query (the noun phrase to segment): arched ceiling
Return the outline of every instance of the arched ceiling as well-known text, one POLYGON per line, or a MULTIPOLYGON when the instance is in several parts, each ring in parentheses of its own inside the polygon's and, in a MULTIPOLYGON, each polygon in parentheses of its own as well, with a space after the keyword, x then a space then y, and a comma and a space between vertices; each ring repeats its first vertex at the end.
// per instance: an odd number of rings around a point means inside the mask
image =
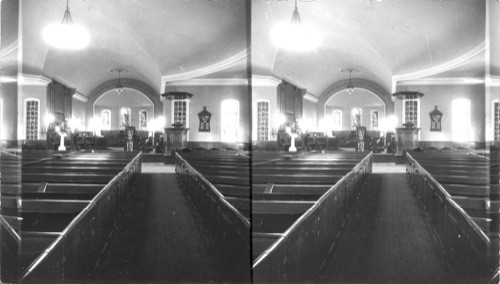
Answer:
POLYGON ((373 81, 390 91, 392 76, 415 72, 441 65, 458 58, 484 44, 485 38, 485 1, 460 0, 448 1, 418 0, 379 1, 359 0, 298 0, 298 8, 302 22, 316 26, 322 37, 322 44, 315 51, 298 53, 279 49, 273 45, 270 39, 271 30, 277 22, 290 22, 294 6, 294 1, 252 1, 252 64, 257 72, 272 73, 279 77, 288 79, 308 89, 312 94, 319 95, 331 84, 342 79, 348 78, 348 74, 341 73, 340 69, 348 67, 361 69, 363 72, 354 76, 373 81))
MULTIPOLYGON (((322 35, 322 44, 316 51, 301 53, 294 53, 279 49, 272 44, 270 37, 271 30, 277 22, 290 22, 294 5, 293 0, 269 1, 251 0, 251 11, 247 11, 246 1, 168 0, 70 0, 70 6, 73 20, 87 28, 91 35, 90 47, 79 51, 62 51, 48 47, 41 37, 42 30, 48 23, 61 21, 66 4, 64 0, 22 0, 21 5, 23 73, 41 75, 58 80, 86 95, 102 83, 116 78, 117 74, 108 72, 110 68, 125 67, 133 69, 123 77, 142 81, 161 93, 161 78, 182 78, 184 73, 207 78, 241 78, 247 74, 243 57, 250 39, 252 74, 288 79, 318 96, 335 82, 349 77, 339 69, 350 67, 359 68, 363 72, 352 76, 376 82, 390 92, 393 76, 402 76, 442 66, 461 58, 475 50, 480 51, 462 65, 453 67, 452 77, 477 75, 483 72, 485 37, 486 0, 382 0, 298 0, 298 6, 302 22, 315 25, 322 35), (247 15, 251 15, 251 35, 247 35, 247 15), (218 66, 229 67, 222 71, 218 66)), ((491 27, 497 23, 500 3, 492 1, 489 16, 491 27)), ((493 27, 489 33, 492 47, 499 47, 498 28, 493 27)), ((497 55, 492 52, 492 73, 498 75, 497 55)), ((11 40, 10 35, 2 35, 2 40, 11 40)), ((3 48, 10 43, 2 42, 3 48)))
POLYGON ((383 107, 385 106, 384 102, 376 95, 369 91, 364 89, 354 89, 354 95, 349 93, 345 90, 343 90, 333 96, 326 102, 325 106, 350 107, 373 107, 371 106, 383 107))
POLYGON ((123 93, 119 94, 114 90, 110 90, 104 94, 95 101, 94 105, 104 107, 109 107, 109 108, 125 106, 132 107, 153 107, 153 103, 151 101, 147 96, 142 93, 132 89, 124 88, 123 93))
POLYGON ((143 81, 160 92, 160 76, 189 72, 224 60, 232 55, 240 53, 246 49, 245 1, 219 1, 137 0, 70 0, 70 9, 73 21, 86 27, 91 35, 91 43, 86 49, 74 51, 62 51, 50 47, 42 40, 42 30, 49 22, 61 22, 67 1, 57 0, 23 0, 21 10, 23 50, 23 73, 41 74, 58 80, 75 88, 84 95, 88 95, 93 89, 103 82, 117 77, 117 74, 108 72, 110 68, 123 67, 132 69, 131 73, 124 74, 124 77, 143 81))

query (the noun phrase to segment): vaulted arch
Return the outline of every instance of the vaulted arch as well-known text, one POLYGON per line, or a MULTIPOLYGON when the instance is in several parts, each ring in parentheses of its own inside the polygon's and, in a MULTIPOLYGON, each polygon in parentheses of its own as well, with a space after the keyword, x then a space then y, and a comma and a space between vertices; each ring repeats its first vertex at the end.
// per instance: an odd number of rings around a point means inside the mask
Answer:
MULTIPOLYGON (((154 116, 157 117, 163 115, 163 105, 160 99, 160 95, 152 88, 148 85, 140 81, 131 79, 121 79, 121 82, 124 88, 129 88, 137 91, 143 94, 150 99, 153 104, 154 108, 154 116)), ((103 95, 107 92, 115 88, 116 84, 116 79, 105 82, 92 91, 86 103, 86 117, 92 117, 94 112, 93 107, 95 102, 103 95)))
MULTIPOLYGON (((379 97, 383 102, 385 104, 386 116, 393 115, 395 114, 394 102, 392 101, 392 97, 390 93, 377 83, 368 80, 362 79, 352 79, 352 82, 355 88, 365 89, 379 97)), ((350 79, 344 79, 336 82, 328 87, 321 95, 316 109, 317 113, 318 121, 324 117, 325 111, 324 113, 325 106, 328 100, 335 95, 345 89, 350 79)))

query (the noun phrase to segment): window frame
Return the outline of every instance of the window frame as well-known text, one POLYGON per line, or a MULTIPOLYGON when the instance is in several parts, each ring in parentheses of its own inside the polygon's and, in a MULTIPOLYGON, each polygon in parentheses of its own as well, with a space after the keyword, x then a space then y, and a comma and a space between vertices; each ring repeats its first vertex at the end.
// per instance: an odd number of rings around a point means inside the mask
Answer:
POLYGON ((254 118, 255 116, 254 125, 256 125, 254 133, 255 140, 253 141, 271 141, 271 105, 270 100, 264 99, 259 99, 255 101, 253 116, 254 118), (260 140, 258 139, 259 129, 258 130, 259 125, 258 123, 259 119, 258 114, 258 107, 259 103, 267 103, 268 105, 268 111, 267 132, 267 140, 260 140))
POLYGON ((492 101, 492 113, 491 111, 492 121, 491 119, 493 126, 492 124, 493 137, 493 141, 494 141, 500 141, 500 116, 498 121, 499 127, 499 132, 498 130, 499 135, 499 139, 497 140, 496 140, 495 129, 495 104, 498 104, 499 114, 500 112, 500 99, 497 99, 492 101))
POLYGON ((175 122, 175 102, 186 102, 186 123, 185 128, 189 128, 190 122, 190 99, 172 99, 171 102, 171 123, 174 124, 175 122))
POLYGON ((379 110, 373 109, 371 110, 370 111, 370 130, 373 131, 377 131, 381 128, 379 126, 380 120, 380 114, 379 110), (377 113, 377 125, 378 126, 374 127, 373 122, 373 113, 377 113))
POLYGON ((140 109, 138 112, 138 125, 139 130, 143 130, 147 131, 148 129, 149 116, 149 112, 145 109, 140 109), (143 129, 141 129, 141 113, 144 112, 146 113, 146 119, 145 117, 146 123, 146 127, 143 129))
POLYGON ((240 119, 240 104, 239 100, 233 99, 226 99, 221 101, 220 105, 221 111, 221 121, 220 138, 221 142, 234 143, 238 142, 239 135, 240 135, 239 131, 240 119), (227 102, 231 102, 229 101, 236 102, 237 104, 237 114, 236 121, 235 126, 236 124, 236 136, 234 140, 225 140, 224 133, 223 129, 224 129, 223 125, 226 120, 225 116, 224 103, 227 102))
MULTIPOLYGON (((454 142, 469 142, 471 141, 473 137, 471 137, 473 133, 471 133, 472 129, 472 107, 471 100, 466 98, 457 98, 453 100, 452 101, 452 105, 451 109, 452 115, 452 130, 451 128, 452 140, 454 142), (455 114, 456 109, 455 108, 455 103, 458 101, 462 101, 467 102, 468 110, 468 120, 467 131, 466 140, 459 140, 456 136, 457 130, 460 129, 464 129, 464 125, 456 125, 455 114)), ((461 112, 460 117, 464 116, 463 112, 461 112)))
POLYGON ((122 110, 125 109, 129 115, 129 126, 131 126, 133 125, 132 120, 132 111, 130 107, 121 107, 119 111, 120 112, 119 114, 120 116, 119 129, 122 129, 122 127, 126 127, 127 126, 122 126, 122 121, 123 115, 122 110))
POLYGON ((419 98, 414 98, 416 99, 403 99, 402 102, 402 122, 403 124, 407 122, 406 117, 406 102, 410 101, 414 101, 417 102, 417 124, 413 126, 420 128, 421 118, 420 112, 421 110, 421 102, 419 98))
MULTIPOLYGON (((109 109, 101 109, 101 115, 100 120, 102 124, 103 122, 103 113, 108 112, 109 112, 109 128, 103 129, 104 130, 111 130, 112 126, 112 111, 109 109)), ((103 125, 104 127, 104 124, 103 125)))
POLYGON ((360 110, 359 111, 360 115, 359 124, 361 127, 363 120, 363 109, 360 107, 354 107, 350 109, 350 128, 351 130, 355 130, 354 125, 354 115, 353 113, 354 109, 360 110))
POLYGON ((28 130, 27 123, 27 119, 28 115, 27 111, 28 111, 27 105, 29 101, 35 101, 38 103, 37 106, 37 114, 38 112, 37 119, 37 129, 36 138, 38 138, 33 140, 39 140, 41 135, 40 122, 40 110, 41 108, 40 99, 36 98, 26 98, 24 101, 24 136, 25 140, 28 140, 27 133, 27 128, 28 130))
MULTIPOLYGON (((342 131, 343 129, 343 111, 340 109, 334 109, 332 112, 332 119, 336 118, 335 117, 335 113, 339 113, 340 115, 339 114, 340 119, 339 124, 339 129, 335 128, 337 125, 334 124, 332 128, 333 128, 334 131, 342 131)), ((333 122, 335 122, 334 120, 333 122)))

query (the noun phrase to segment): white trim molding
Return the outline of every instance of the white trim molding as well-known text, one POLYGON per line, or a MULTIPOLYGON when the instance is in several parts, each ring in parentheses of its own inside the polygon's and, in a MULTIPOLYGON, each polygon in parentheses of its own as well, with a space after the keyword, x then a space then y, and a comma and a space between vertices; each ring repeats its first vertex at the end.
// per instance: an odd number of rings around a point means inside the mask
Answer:
POLYGON ((164 87, 171 86, 219 86, 223 85, 227 86, 229 85, 231 86, 248 85, 248 80, 246 79, 237 79, 233 78, 227 79, 213 79, 207 78, 209 79, 191 79, 179 81, 174 81, 165 83, 164 87))
POLYGON ((491 76, 485 78, 485 82, 486 86, 493 87, 500 87, 500 76, 493 76, 489 75, 491 76))
POLYGON ((405 80, 397 82, 397 85, 465 85, 484 84, 486 79, 479 77, 457 77, 455 78, 424 78, 412 80, 405 80))
POLYGON ((319 98, 308 92, 304 95, 304 97, 303 98, 308 101, 312 102, 313 103, 317 103, 319 102, 319 98))
POLYGON ((191 71, 175 74, 162 76, 161 80, 163 86, 167 82, 185 80, 194 78, 214 73, 235 66, 243 61, 247 59, 248 50, 244 49, 238 53, 226 59, 211 65, 191 71))
POLYGON ((480 54, 485 51, 486 47, 486 43, 484 40, 483 42, 468 52, 454 59, 440 65, 418 71, 404 74, 396 75, 392 76, 393 82, 408 80, 413 80, 431 76, 445 72, 456 68, 464 64, 469 60, 480 54))
POLYGON ((47 86, 52 80, 42 75, 39 75, 25 74, 22 73, 18 75, 18 81, 20 85, 27 86, 37 86, 35 85, 43 86, 47 86))
POLYGON ((82 94, 78 92, 75 92, 73 95, 73 99, 74 99, 81 102, 86 103, 88 100, 88 98, 82 94))
POLYGON ((276 87, 283 81, 273 76, 272 76, 252 75, 252 86, 265 86, 276 87))

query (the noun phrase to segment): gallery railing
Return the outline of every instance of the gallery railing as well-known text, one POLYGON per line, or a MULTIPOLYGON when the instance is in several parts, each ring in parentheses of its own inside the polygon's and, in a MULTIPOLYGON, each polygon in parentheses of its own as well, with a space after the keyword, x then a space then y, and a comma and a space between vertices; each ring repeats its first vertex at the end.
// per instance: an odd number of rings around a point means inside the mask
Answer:
POLYGON ((226 263, 228 270, 232 275, 232 279, 245 280, 250 280, 250 223, 247 218, 231 205, 224 197, 209 181, 176 152, 176 171, 182 184, 194 206, 203 225, 203 227, 214 244, 222 258, 226 263))
POLYGON ((471 276, 487 276, 489 268, 488 264, 489 252, 489 240, 487 236, 466 212, 458 205, 453 201, 449 193, 444 189, 442 185, 435 180, 429 172, 419 164, 417 160, 406 152, 406 168, 411 186, 417 197, 424 208, 431 223, 437 242, 444 252, 447 260, 453 269, 458 275, 471 276))
POLYGON ((46 249, 22 272, 21 281, 25 283, 35 282, 39 283, 82 282, 90 278, 98 265, 98 261, 104 248, 115 223, 126 207, 127 200, 130 195, 132 186, 137 174, 141 172, 142 153, 138 153, 125 167, 122 171, 113 178, 72 221, 59 235, 55 241, 46 249))
POLYGON ((309 282, 314 280, 316 275, 321 270, 327 256, 332 252, 345 225, 348 217, 354 208, 365 181, 372 170, 373 154, 371 152, 348 173, 333 186, 307 211, 271 246, 253 262, 253 278, 255 282, 309 282))

